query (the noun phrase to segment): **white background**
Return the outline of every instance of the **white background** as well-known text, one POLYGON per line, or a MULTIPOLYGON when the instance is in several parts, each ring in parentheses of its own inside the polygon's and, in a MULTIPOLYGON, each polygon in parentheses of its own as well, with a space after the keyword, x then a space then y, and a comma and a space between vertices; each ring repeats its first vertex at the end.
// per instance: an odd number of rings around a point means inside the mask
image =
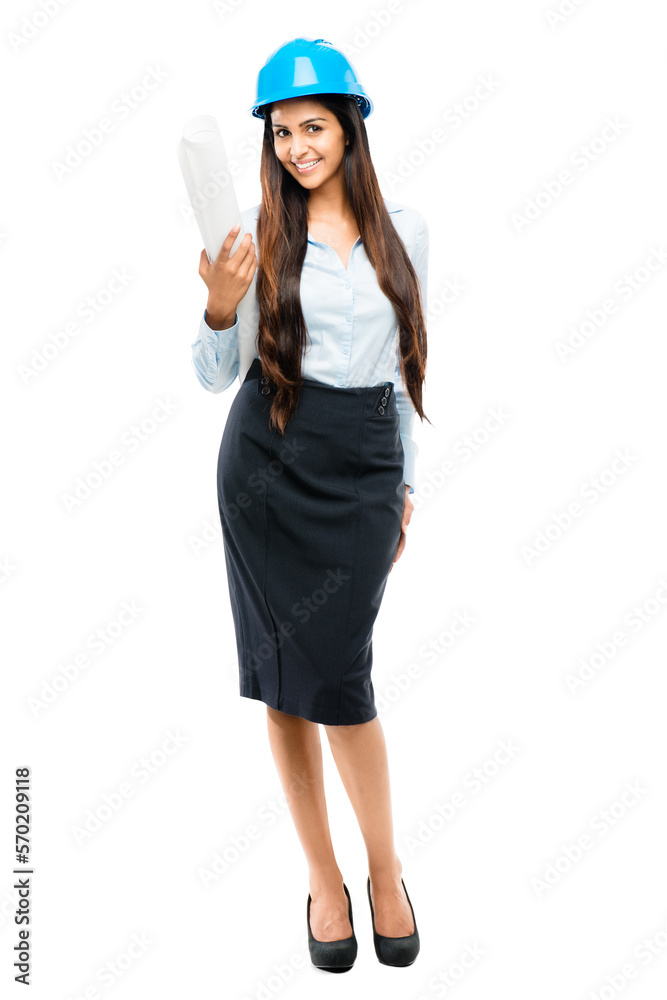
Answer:
POLYGON ((664 682, 667 587, 665 427, 665 56, 658 4, 594 0, 557 2, 339 2, 335 7, 243 0, 227 4, 72 0, 43 17, 38 2, 3 5, 1 265, 2 273, 2 580, 3 660, 0 864, 0 972, 5 996, 25 995, 13 979, 14 768, 32 767, 32 997, 312 997, 326 994, 410 998, 659 998, 667 982, 666 828, 664 682), (238 696, 238 667, 217 511, 216 466, 220 438, 238 382, 218 396, 201 389, 189 362, 207 292, 197 273, 202 242, 191 220, 175 152, 183 123, 194 114, 213 114, 241 168, 236 185, 241 208, 258 203, 261 123, 249 114, 259 69, 275 47, 298 35, 325 38, 346 52, 376 106, 366 125, 383 196, 418 208, 429 222, 428 368, 423 405, 434 426, 417 424, 418 480, 406 550, 390 576, 374 635, 374 684, 390 758, 397 849, 420 930, 421 954, 408 970, 380 966, 373 950, 363 841, 322 732, 333 843, 353 901, 360 956, 344 981, 311 968, 306 939, 307 869, 269 752, 264 705, 238 696), (71 511, 64 498, 117 448, 125 460, 71 511), (106 116, 115 127, 80 163, 58 176, 57 165, 106 116), (165 75, 124 118, 111 110, 153 69, 165 75), (133 451, 126 437, 165 399, 172 410, 133 451), (206 888, 200 875, 218 853, 229 867, 206 888), (105 301, 114 270, 127 274, 127 286, 105 301), (90 323, 77 310, 90 295, 102 306, 90 323), (112 639, 100 655, 87 644, 98 628, 112 639), (131 624, 115 627, 124 602, 139 609, 131 624), (133 793, 114 810, 103 806, 125 784, 133 793), (80 842, 77 833, 98 810, 104 820, 80 842), (233 847, 253 823, 259 836, 235 854, 233 847), (475 619, 458 637, 449 631, 457 615, 475 619), (567 684, 593 658, 594 665, 575 691, 567 684), (138 775, 145 757, 154 761, 148 781, 138 775), (470 458, 460 448, 466 434, 476 443, 470 458), (579 347, 558 355, 579 328, 579 347), (86 668, 62 671, 87 652, 86 668), (79 333, 53 344, 73 321, 79 333))

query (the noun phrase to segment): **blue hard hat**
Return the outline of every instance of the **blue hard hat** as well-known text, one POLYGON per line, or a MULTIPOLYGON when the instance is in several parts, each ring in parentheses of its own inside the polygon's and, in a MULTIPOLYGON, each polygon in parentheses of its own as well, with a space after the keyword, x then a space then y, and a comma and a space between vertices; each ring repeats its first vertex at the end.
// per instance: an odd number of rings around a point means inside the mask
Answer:
POLYGON ((348 59, 329 42, 322 39, 309 39, 300 37, 286 43, 274 51, 259 72, 257 82, 257 100, 249 110, 257 118, 264 119, 263 106, 276 101, 296 97, 330 93, 350 95, 356 99, 364 119, 372 112, 373 106, 348 59))

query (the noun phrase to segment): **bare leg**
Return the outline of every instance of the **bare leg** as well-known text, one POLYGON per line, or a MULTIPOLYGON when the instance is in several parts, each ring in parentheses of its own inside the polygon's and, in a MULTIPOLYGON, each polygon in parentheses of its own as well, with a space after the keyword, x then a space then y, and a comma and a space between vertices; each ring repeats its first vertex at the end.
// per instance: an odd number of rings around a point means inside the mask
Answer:
POLYGON ((322 751, 318 724, 297 716, 286 714, 267 706, 267 724, 270 745, 295 827, 309 865, 309 889, 311 896, 310 924, 313 935, 319 941, 337 940, 351 936, 352 930, 348 914, 348 901, 343 889, 343 877, 335 857, 330 832, 323 780, 322 751))
POLYGON ((380 934, 393 937, 412 934, 415 928, 409 904, 401 882, 402 865, 395 851, 388 763, 385 738, 378 716, 369 722, 350 726, 325 726, 334 760, 358 820, 367 850, 376 931, 380 934))

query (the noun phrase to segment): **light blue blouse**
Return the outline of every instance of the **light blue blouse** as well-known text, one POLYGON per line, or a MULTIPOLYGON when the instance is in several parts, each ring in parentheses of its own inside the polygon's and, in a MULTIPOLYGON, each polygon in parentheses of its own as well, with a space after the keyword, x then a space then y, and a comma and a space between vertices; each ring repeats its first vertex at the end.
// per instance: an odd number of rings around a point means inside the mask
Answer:
MULTIPOLYGON (((301 276, 300 292, 302 309, 309 336, 301 367, 303 377, 340 387, 374 385, 389 381, 393 383, 400 425, 400 436, 404 454, 404 481, 414 493, 416 455, 419 449, 413 438, 415 410, 401 377, 398 361, 398 324, 394 308, 379 286, 376 275, 359 237, 351 249, 347 270, 336 252, 330 245, 317 241, 308 232, 308 243, 301 276)), ((238 375, 239 360, 237 341, 239 329, 238 313, 232 328, 215 332, 207 324, 204 310, 197 339, 191 346, 193 367, 201 386, 217 394, 229 387, 238 375)), ((405 246, 420 281, 424 316, 427 310, 428 228, 423 216, 413 208, 383 199, 395 227, 405 246)), ((256 226, 260 205, 241 212, 244 232, 250 232, 257 247, 256 226)), ((259 308, 255 292, 248 320, 258 329, 259 308)))

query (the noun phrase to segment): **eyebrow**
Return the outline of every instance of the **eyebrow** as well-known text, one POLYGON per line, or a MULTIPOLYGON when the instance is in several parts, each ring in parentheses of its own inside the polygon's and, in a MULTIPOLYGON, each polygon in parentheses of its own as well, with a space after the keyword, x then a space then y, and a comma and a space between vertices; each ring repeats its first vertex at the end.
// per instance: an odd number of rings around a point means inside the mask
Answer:
MULTIPOLYGON (((311 118, 300 123, 298 127, 301 127, 306 124, 317 121, 327 121, 323 118, 311 118)), ((282 128, 288 128, 284 125, 280 125, 277 123, 272 123, 272 127, 277 128, 275 127, 282 128)))

